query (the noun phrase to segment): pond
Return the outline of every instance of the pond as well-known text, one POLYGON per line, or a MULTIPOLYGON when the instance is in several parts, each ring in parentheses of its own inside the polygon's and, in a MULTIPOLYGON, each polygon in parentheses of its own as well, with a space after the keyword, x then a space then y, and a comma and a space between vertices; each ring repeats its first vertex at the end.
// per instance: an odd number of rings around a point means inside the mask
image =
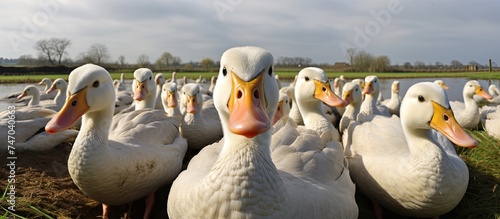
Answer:
MULTIPOLYGON (((404 78, 402 79, 380 79, 381 84, 382 94, 385 99, 389 99, 391 94, 390 89, 391 85, 394 80, 400 80, 400 95, 402 98, 410 86, 416 83, 426 81, 433 81, 439 78, 404 78)), ((441 78, 447 85, 450 89, 446 91, 450 100, 451 101, 463 101, 462 93, 463 87, 469 79, 465 78, 441 78)), ((30 85, 26 83, 21 83, 17 84, 0 84, 0 99, 12 93, 17 92, 21 92, 25 86, 30 85)), ((499 86, 500 84, 500 80, 478 80, 483 87, 483 88, 487 90, 489 85, 493 83, 499 86)), ((11 103, 0 101, 0 111, 6 110, 8 105, 12 104, 11 103)), ((131 90, 131 80, 126 80, 126 86, 127 90, 131 90)), ((283 82, 282 85, 286 86, 291 82, 283 82)), ((44 90, 44 86, 38 86, 40 90, 44 90)), ((202 85, 208 88, 208 84, 204 84, 202 85)))

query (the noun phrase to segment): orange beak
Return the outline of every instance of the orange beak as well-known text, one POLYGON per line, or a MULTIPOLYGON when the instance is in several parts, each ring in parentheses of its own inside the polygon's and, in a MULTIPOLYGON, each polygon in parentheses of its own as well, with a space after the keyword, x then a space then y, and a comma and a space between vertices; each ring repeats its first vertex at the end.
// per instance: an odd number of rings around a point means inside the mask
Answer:
POLYGON ((86 94, 87 86, 81 90, 70 96, 66 101, 64 105, 58 113, 46 124, 45 129, 47 132, 52 134, 58 132, 62 131, 70 127, 91 108, 87 105, 86 98, 86 94))
POLYGON ((347 106, 348 105, 353 101, 353 97, 352 96, 353 90, 348 90, 350 91, 344 91, 342 97, 342 98, 345 102, 347 106))
POLYGON ((175 97, 175 92, 167 91, 167 99, 166 97, 167 106, 172 107, 170 108, 175 108, 177 105, 177 101, 175 97))
POLYGON ((52 86, 45 92, 48 94, 54 91, 55 89, 56 91, 55 84, 56 83, 52 84, 52 86))
POLYGON ((196 102, 196 96, 191 96, 187 95, 186 106, 186 112, 194 114, 198 111, 198 108, 196 102))
POLYGON ((463 147, 473 148, 477 146, 477 141, 468 134, 458 123, 454 117, 453 111, 442 106, 433 101, 432 100, 432 104, 434 109, 434 113, 432 118, 430 122, 430 126, 440 132, 456 145, 463 147))
POLYGON ((368 82, 364 87, 363 91, 362 92, 363 95, 368 94, 369 94, 374 91, 373 90, 372 82, 368 82))
POLYGON ((135 89, 133 99, 136 100, 140 101, 144 100, 147 94, 148 94, 148 90, 146 80, 141 82, 140 82, 136 80, 137 83, 135 89))
POLYGON ((19 99, 20 99, 26 96, 26 92, 24 89, 23 92, 16 98, 19 99))
POLYGON ((480 96, 486 99, 491 100, 493 97, 489 94, 480 86, 476 86, 475 90, 475 94, 480 96))
POLYGON ((340 107, 344 107, 346 106, 346 102, 345 102, 341 99, 331 90, 330 85, 328 82, 324 83, 316 80, 314 80, 315 86, 315 90, 314 97, 322 101, 326 104, 331 106, 340 107))
POLYGON ((229 114, 229 130, 234 133, 245 136, 248 138, 252 138, 259 134, 268 130, 271 126, 271 122, 265 110, 266 102, 263 87, 263 81, 265 75, 262 71, 256 78, 248 82, 241 80, 236 74, 232 73, 232 88, 228 104, 229 114))

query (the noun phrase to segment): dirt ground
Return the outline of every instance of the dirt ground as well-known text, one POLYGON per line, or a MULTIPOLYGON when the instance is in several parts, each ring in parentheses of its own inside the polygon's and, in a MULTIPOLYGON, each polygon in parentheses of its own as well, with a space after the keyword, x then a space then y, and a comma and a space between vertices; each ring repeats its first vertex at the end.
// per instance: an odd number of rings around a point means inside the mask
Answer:
MULTIPOLYGON (((28 218, 48 218, 42 214, 44 213, 55 218, 73 218, 77 219, 96 218, 101 218, 102 212, 101 204, 89 198, 79 190, 70 177, 67 168, 67 162, 71 149, 71 143, 74 140, 69 140, 49 151, 37 152, 21 152, 17 154, 15 180, 16 203, 15 210, 15 214, 28 218)), ((110 218, 141 218, 144 210, 144 200, 142 199, 125 206, 116 206, 112 207, 110 218)), ((155 204, 151 218, 167 218, 166 207, 167 196, 170 185, 165 185, 157 191, 155 199, 155 204)), ((1 168, 0 177, 0 186, 4 191, 7 186, 7 179, 9 176, 9 167, 1 168)), ((5 197, 0 203, 3 208, 10 206, 5 197)), ((1 155, 5 163, 8 163, 6 152, 1 155)), ((0 219, 6 213, 4 208, 0 210, 0 219)), ((8 218, 14 218, 12 214, 7 214, 8 218)), ((2 166, 6 167, 4 163, 2 166)))

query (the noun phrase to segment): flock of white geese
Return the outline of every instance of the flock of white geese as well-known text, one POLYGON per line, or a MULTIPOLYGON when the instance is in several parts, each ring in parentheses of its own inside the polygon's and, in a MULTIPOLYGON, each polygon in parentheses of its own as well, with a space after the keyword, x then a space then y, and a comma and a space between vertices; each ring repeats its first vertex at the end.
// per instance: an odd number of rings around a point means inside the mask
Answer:
MULTIPOLYGON (((356 188, 374 202, 374 213, 380 219, 383 215, 381 206, 402 215, 422 217, 435 217, 451 211, 463 197, 468 184, 468 168, 455 151, 455 146, 474 148, 478 143, 462 129, 484 128, 490 135, 500 138, 499 90, 492 85, 488 94, 476 80, 468 81, 463 90, 463 102, 449 102, 443 81, 417 83, 410 87, 402 99, 399 95, 399 82, 395 81, 391 88, 392 97, 384 102, 380 101, 380 80, 375 76, 369 76, 362 80, 347 81, 341 77, 331 84, 323 69, 312 67, 302 69, 291 84, 281 89, 273 70, 273 55, 266 50, 256 47, 235 47, 223 53, 217 79, 212 78, 210 89, 175 77, 166 80, 163 74, 154 75, 150 69, 142 68, 135 70, 131 93, 124 86, 124 79, 113 81, 108 72, 100 66, 89 64, 78 67, 69 74, 68 84, 62 79, 41 81, 47 85, 46 91, 40 92, 36 86, 27 86, 18 97, 32 96, 27 106, 16 110, 16 150, 47 150, 67 139, 76 136, 68 162, 69 173, 75 184, 89 197, 103 203, 103 218, 109 215, 109 206, 122 205, 146 196, 146 208, 143 218, 149 218, 155 197, 154 192, 161 186, 173 182, 168 198, 167 212, 170 218, 357 218, 359 213, 355 195, 356 188), (186 169, 182 171, 183 159, 189 147, 199 151, 189 162, 186 169), (47 96, 58 89, 53 101, 47 96)), ((5 129, 9 111, 1 112, 0 128, 5 129)))

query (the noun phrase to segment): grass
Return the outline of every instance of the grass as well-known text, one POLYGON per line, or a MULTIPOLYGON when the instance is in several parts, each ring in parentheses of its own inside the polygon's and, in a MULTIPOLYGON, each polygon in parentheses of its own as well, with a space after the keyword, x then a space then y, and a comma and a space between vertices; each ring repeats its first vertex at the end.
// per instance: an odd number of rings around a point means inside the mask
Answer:
MULTIPOLYGON (((348 79, 363 78, 369 75, 376 75, 380 78, 448 78, 452 77, 459 78, 482 79, 500 79, 500 72, 400 72, 396 73, 390 72, 383 73, 367 72, 337 72, 326 70, 327 76, 328 78, 332 79, 341 75, 348 79)), ((60 74, 49 74, 47 75, 8 75, 0 77, 0 83, 38 83, 44 78, 49 78, 54 81, 57 78, 63 78, 67 80, 68 75, 60 74)), ((195 80, 201 75, 204 78, 208 80, 213 76, 217 76, 218 72, 177 72, 177 78, 181 78, 185 76, 190 79, 195 80)), ((280 79, 291 80, 295 77, 300 69, 292 70, 284 70, 276 69, 274 74, 279 75, 280 79)), ((113 79, 119 79, 122 71, 117 72, 110 72, 113 79)), ((125 72, 125 79, 133 79, 133 72, 125 72)), ((168 80, 171 76, 171 72, 162 72, 168 80)), ((160 73, 159 71, 154 73, 160 73)))

